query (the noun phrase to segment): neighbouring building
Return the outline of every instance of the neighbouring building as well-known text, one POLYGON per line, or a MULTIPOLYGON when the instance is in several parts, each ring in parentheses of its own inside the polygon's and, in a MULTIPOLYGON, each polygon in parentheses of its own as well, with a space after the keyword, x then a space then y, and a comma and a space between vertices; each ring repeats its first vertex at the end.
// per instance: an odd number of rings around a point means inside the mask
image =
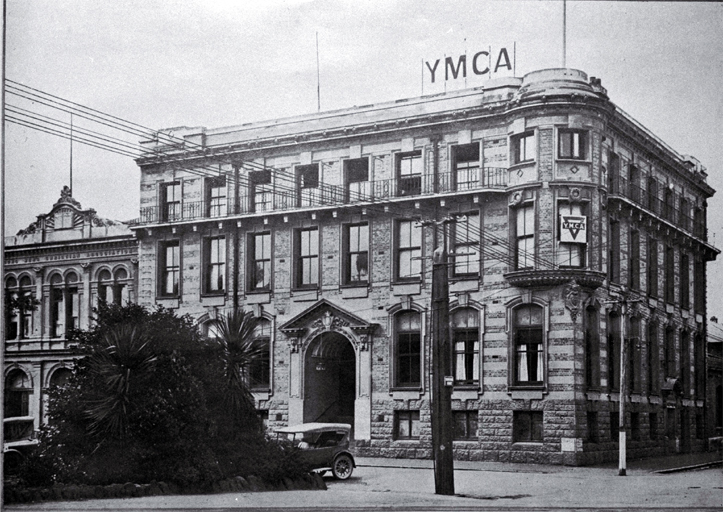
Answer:
POLYGON ((84 209, 65 186, 58 201, 47 214, 38 215, 37 220, 16 235, 5 238, 5 268, 4 283, 6 296, 15 307, 6 307, 5 354, 4 449, 11 451, 35 442, 35 431, 46 422, 45 411, 47 389, 54 385, 63 385, 72 373, 73 353, 65 335, 71 329, 87 329, 92 321, 92 311, 101 299, 116 303, 136 302, 137 242, 134 235, 126 224, 98 217, 93 209, 84 209))
POLYGON ((547 69, 514 78, 492 80, 483 87, 225 128, 174 128, 142 143, 140 198, 138 300, 143 305, 159 305, 192 315, 201 324, 238 305, 260 318, 257 334, 269 352, 248 371, 258 408, 271 427, 310 421, 351 422, 358 454, 430 458, 430 306, 432 251, 445 241, 450 251, 449 272, 455 454, 460 459, 584 464, 617 458, 620 400, 627 399, 628 456, 635 457, 705 449, 706 264, 719 253, 706 239, 706 201, 714 193, 699 162, 677 152, 610 101, 600 80, 573 69, 547 69), (627 346, 627 393, 621 398, 621 347, 627 346))
POLYGON ((718 322, 718 317, 711 317, 711 321, 708 325, 707 348, 706 362, 707 366, 707 379, 708 429, 709 449, 723 450, 723 327, 718 322))

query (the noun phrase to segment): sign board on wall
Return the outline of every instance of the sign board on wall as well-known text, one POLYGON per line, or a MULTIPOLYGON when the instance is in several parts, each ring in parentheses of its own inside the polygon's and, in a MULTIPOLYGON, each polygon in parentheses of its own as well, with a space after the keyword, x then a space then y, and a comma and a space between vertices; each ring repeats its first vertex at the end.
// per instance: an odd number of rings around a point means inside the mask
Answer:
POLYGON ((571 215, 560 215, 560 224, 561 228, 560 233, 560 242, 567 243, 579 243, 584 244, 587 240, 587 219, 585 216, 571 215))

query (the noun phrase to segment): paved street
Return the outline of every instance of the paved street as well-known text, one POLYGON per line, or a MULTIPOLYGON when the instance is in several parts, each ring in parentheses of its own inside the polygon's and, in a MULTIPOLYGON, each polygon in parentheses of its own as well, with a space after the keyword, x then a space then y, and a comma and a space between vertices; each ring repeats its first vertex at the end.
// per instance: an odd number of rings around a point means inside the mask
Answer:
POLYGON ((514 464, 457 462, 455 473, 456 496, 439 496, 434 494, 434 478, 431 461, 376 459, 358 459, 359 466, 350 480, 341 482, 326 477, 328 491, 299 491, 180 496, 169 496, 77 502, 54 502, 6 507, 14 511, 120 510, 125 512, 156 510, 168 511, 253 509, 266 511, 290 509, 341 510, 503 510, 508 512, 518 510, 721 510, 723 506, 723 473, 720 467, 664 474, 652 470, 710 460, 699 458, 652 461, 629 465, 628 477, 618 477, 616 466, 578 468, 514 464))

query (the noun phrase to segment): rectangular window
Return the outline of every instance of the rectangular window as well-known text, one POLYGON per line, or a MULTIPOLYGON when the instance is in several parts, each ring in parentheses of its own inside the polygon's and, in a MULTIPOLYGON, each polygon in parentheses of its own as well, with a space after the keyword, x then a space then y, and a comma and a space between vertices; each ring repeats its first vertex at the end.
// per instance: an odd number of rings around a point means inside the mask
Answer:
POLYGON ((223 293, 225 289, 226 246, 225 236, 209 238, 204 240, 204 260, 205 264, 204 271, 204 277, 205 293, 223 293))
POLYGON ((631 289, 640 290, 640 235, 638 230, 632 230, 630 237, 630 245, 629 268, 629 285, 631 289))
POLYGON ((480 226, 480 217, 478 212, 471 212, 457 217, 457 221, 451 225, 452 241, 451 246, 453 253, 452 257, 454 263, 452 267, 452 272, 454 277, 467 276, 478 276, 480 269, 480 239, 481 235, 480 226))
POLYGON ((620 387, 620 358, 621 342, 620 338, 621 334, 620 327, 621 317, 616 314, 610 314, 608 322, 608 349, 607 353, 608 365, 608 389, 615 391, 619 391, 620 387))
POLYGON ((179 292, 180 268, 180 246, 179 241, 171 241, 169 242, 161 243, 159 247, 159 267, 161 271, 160 278, 160 285, 159 296, 178 296, 179 292))
POLYGON ((636 203, 640 203, 641 199, 640 173, 640 169, 636 165, 631 163, 629 166, 629 174, 628 193, 628 197, 636 203))
POLYGON ((633 441, 637 441, 641 440, 642 436, 641 437, 640 412, 631 412, 631 436, 633 441))
POLYGON ((589 442, 593 443, 597 443, 599 438, 598 433, 598 413, 594 411, 587 411, 587 438, 589 442))
POLYGON ((29 338, 32 334, 32 329, 33 311, 29 306, 34 299, 32 292, 22 292, 24 297, 26 307, 22 308, 20 312, 20 317, 21 323, 20 336, 24 339, 29 338))
POLYGON ((480 369, 479 318, 479 312, 471 308, 462 308, 455 311, 452 317, 452 341, 454 349, 454 385, 478 385, 480 369))
POLYGON ((530 269, 534 268, 535 248, 535 225, 534 204, 519 207, 515 210, 516 220, 516 270, 530 269))
POLYGON ((512 139, 513 163, 516 164, 534 161, 536 157, 536 141, 534 132, 530 132, 519 135, 513 136, 512 139))
MULTIPOLYGON (((6 333, 6 339, 9 340, 19 339, 19 331, 20 313, 19 309, 14 309, 10 312, 6 311, 6 316, 9 317, 7 322, 6 333)), ((5 297, 16 300, 18 299, 18 293, 14 292, 11 292, 6 289, 6 293, 5 297)))
POLYGON ((629 333, 627 349, 628 349, 628 369, 627 382, 629 383, 628 392, 641 393, 641 372, 642 368, 641 345, 641 329, 640 318, 634 317, 629 319, 629 333))
POLYGON ((600 348, 599 325, 599 315, 597 310, 593 307, 588 307, 585 311, 585 357, 586 365, 585 369, 587 389, 599 389, 600 385, 600 348))
POLYGON ((610 194, 619 194, 621 189, 620 178, 620 156, 614 152, 609 152, 609 158, 608 187, 610 194))
POLYGON ((248 368, 249 383, 251 390, 268 390, 271 386, 271 355, 270 351, 271 323, 268 319, 259 318, 254 329, 254 348, 258 350, 258 356, 251 361, 248 368))
POLYGON ((689 331, 685 330, 681 332, 680 341, 680 353, 681 365, 680 380, 681 380, 683 396, 687 398, 690 394, 691 383, 690 382, 691 375, 690 368, 690 336, 689 331))
POLYGON ((656 412, 652 412, 648 414, 649 418, 649 436, 651 440, 656 440, 658 436, 657 434, 658 430, 658 416, 656 412))
POLYGON ((673 378, 677 376, 676 365, 675 342, 675 329, 672 327, 667 327, 665 333, 665 347, 666 377, 673 378))
POLYGON ((694 261, 694 277, 693 275, 694 283, 694 309, 696 313, 703 314, 705 310, 706 292, 706 266, 704 261, 697 256, 694 261))
POLYGON ((514 318, 515 364, 515 385, 539 385, 543 384, 544 364, 543 335, 543 309, 535 305, 527 305, 517 308, 514 312, 514 318))
POLYGON ((611 441, 615 442, 619 442, 619 429, 620 425, 619 412, 618 410, 614 410, 610 412, 610 437, 611 441))
POLYGON ((453 148, 454 163, 453 164, 455 189, 458 191, 472 190, 478 187, 480 179, 480 158, 479 143, 474 143, 470 144, 460 145, 453 148))
POLYGON ((254 233, 249 236, 248 258, 249 264, 249 291, 266 291, 270 290, 271 284, 271 233, 254 233))
POLYGON ((676 436, 677 427, 676 429, 676 409, 672 408, 668 408, 670 409, 666 409, 666 436, 670 439, 674 439, 676 436))
POLYGON ((346 201, 351 202, 367 200, 371 199, 371 183, 369 180, 369 159, 365 157, 363 158, 344 160, 344 170, 346 190, 346 201))
POLYGON ((611 282, 620 283, 620 222, 611 219, 609 226, 609 238, 610 236, 609 245, 609 278, 611 282))
POLYGON ((419 439, 420 433, 420 415, 419 410, 398 410, 394 412, 394 440, 419 439))
POLYGON ((313 206, 321 204, 321 194, 319 172, 319 164, 311 164, 309 165, 301 165, 296 167, 296 172, 298 192, 298 203, 300 207, 309 206, 313 206))
POLYGON ((368 224, 355 224, 345 226, 344 253, 344 284, 367 284, 369 277, 369 228, 368 224))
POLYGON ((674 247, 667 246, 665 252, 665 299, 667 303, 675 303, 675 268, 674 247))
POLYGON ((421 191, 423 164, 421 156, 421 150, 409 153, 401 153, 397 155, 396 163, 397 191, 397 196, 420 195, 421 191))
POLYGON ((220 217, 225 215, 227 211, 226 207, 227 203, 226 190, 226 181, 225 177, 221 176, 219 177, 211 178, 207 178, 206 183, 206 217, 220 217))
POLYGON ((295 283, 297 288, 313 288, 318 286, 319 276, 319 232, 317 228, 295 230, 295 254, 296 276, 295 283))
POLYGON ((253 171, 249 173, 249 190, 251 205, 251 211, 258 212, 269 211, 273 209, 273 193, 271 173, 268 169, 263 171, 253 171))
POLYGON ((395 387, 410 387, 417 388, 421 386, 421 320, 419 312, 407 311, 396 315, 395 335, 396 339, 395 346, 395 387))
POLYGON ((647 286, 649 295, 653 297, 657 297, 659 292, 658 289, 658 243, 656 239, 648 238, 647 263, 647 286))
POLYGON ((402 280, 417 280, 421 278, 421 269, 422 265, 421 258, 422 232, 421 226, 414 221, 407 220, 398 222, 396 235, 397 273, 397 279, 402 280))
POLYGON ((182 186, 180 180, 168 183, 161 184, 161 220, 167 222, 181 220, 182 216, 182 186))
POLYGON ((584 160, 586 159, 587 139, 587 132, 579 130, 560 130, 558 136, 558 158, 563 159, 573 159, 584 160))
POLYGON ((543 442, 543 411, 513 411, 513 442, 543 442))
POLYGON ((689 257, 687 254, 681 253, 680 258, 680 300, 681 309, 690 309, 690 268, 689 257))
POLYGON ((648 177, 647 182, 647 195, 648 209, 655 213, 659 212, 660 210, 658 195, 658 183, 656 179, 652 177, 648 177))
POLYGON ((585 256, 587 244, 587 219, 584 205, 561 202, 558 205, 558 261, 560 266, 565 267, 581 268, 585 266, 585 256))
POLYGON ((453 411, 454 431, 454 440, 459 440, 464 441, 477 439, 478 423, 478 410, 472 411, 453 411))

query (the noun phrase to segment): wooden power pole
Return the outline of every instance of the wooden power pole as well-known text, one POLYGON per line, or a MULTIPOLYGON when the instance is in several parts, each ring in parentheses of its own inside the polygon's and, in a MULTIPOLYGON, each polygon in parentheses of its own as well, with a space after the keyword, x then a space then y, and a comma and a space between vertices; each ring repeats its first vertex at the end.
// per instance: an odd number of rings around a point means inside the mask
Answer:
POLYGON ((445 241, 434 252, 432 282, 432 370, 433 374, 432 387, 432 437, 435 467, 435 494, 454 495, 453 452, 453 431, 451 401, 452 382, 449 316, 449 291, 447 273, 446 233, 444 233, 445 241))

